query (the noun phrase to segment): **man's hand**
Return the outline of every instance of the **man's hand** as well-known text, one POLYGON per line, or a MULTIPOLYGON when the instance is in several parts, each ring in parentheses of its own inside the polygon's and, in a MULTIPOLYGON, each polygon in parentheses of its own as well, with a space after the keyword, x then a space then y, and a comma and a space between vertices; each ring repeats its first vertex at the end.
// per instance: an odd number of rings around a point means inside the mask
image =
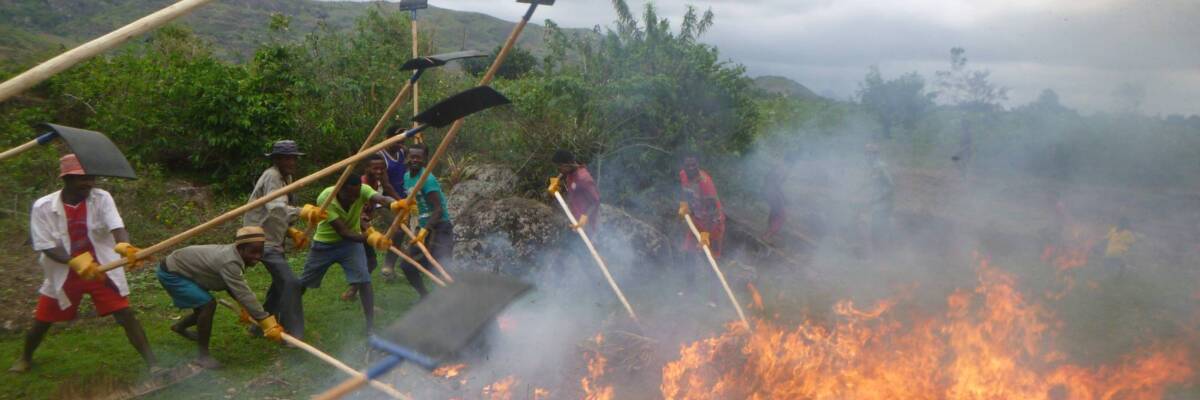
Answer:
POLYGON ((245 307, 239 307, 239 323, 246 325, 250 325, 255 323, 254 321, 248 312, 245 307))
POLYGON ((90 252, 85 252, 73 258, 68 262, 68 266, 73 270, 81 277, 88 280, 98 280, 104 275, 99 271, 100 266, 94 259, 90 252))
POLYGON ((584 214, 577 219, 577 223, 570 226, 572 230, 577 230, 585 226, 588 222, 588 215, 584 214))
POLYGON ((301 231, 295 228, 288 228, 287 235, 292 239, 294 246, 295 250, 301 250, 306 248, 309 244, 309 240, 307 236, 301 231))
POLYGON ((686 201, 682 201, 680 202, 679 203, 679 207, 677 212, 680 218, 683 218, 689 214, 690 214, 690 210, 687 202, 686 201))
POLYGON ((407 198, 393 201, 389 206, 390 209, 393 213, 400 214, 408 211, 413 202, 413 201, 407 198))
POLYGON ((366 232, 366 243, 377 250, 383 251, 387 251, 392 245, 390 238, 388 238, 383 234, 377 231, 373 228, 368 228, 366 232))
POLYGON ((305 204, 300 212, 300 219, 305 221, 310 226, 315 226, 328 218, 328 211, 320 209, 320 207, 310 204, 305 204))
POLYGON ((283 328, 278 324, 274 316, 269 316, 257 323, 263 332, 263 336, 268 339, 276 342, 280 342, 283 340, 282 336, 284 332, 283 328))
POLYGON ((116 245, 114 249, 117 253, 123 256, 126 260, 126 269, 131 271, 143 267, 146 261, 145 259, 139 260, 136 255, 141 249, 126 242, 121 242, 116 245))
POLYGON ((429 233, 428 229, 422 227, 416 235, 410 240, 410 245, 414 245, 418 243, 424 243, 429 233))
POLYGON ((560 177, 556 176, 550 178, 548 187, 547 192, 552 195, 560 191, 560 177))

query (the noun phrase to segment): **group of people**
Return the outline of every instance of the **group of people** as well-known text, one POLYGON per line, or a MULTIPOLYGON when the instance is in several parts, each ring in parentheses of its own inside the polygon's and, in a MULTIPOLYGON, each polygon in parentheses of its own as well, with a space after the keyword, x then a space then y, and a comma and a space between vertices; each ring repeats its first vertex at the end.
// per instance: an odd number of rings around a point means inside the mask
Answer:
MULTIPOLYGON (((404 258, 413 259, 429 272, 434 265, 417 246, 424 245, 433 259, 448 263, 453 258, 454 234, 446 196, 437 178, 430 174, 409 203, 406 199, 424 172, 429 151, 426 145, 398 142, 364 160, 361 177, 321 191, 315 203, 329 202, 323 213, 311 204, 299 207, 293 194, 278 196, 244 214, 243 223, 230 243, 188 246, 170 253, 155 265, 155 276, 176 307, 192 311, 170 327, 171 331, 197 344, 196 364, 209 369, 221 366, 208 352, 217 302, 211 292, 226 291, 240 306, 240 320, 268 339, 281 342, 285 333, 301 340, 305 333, 303 297, 308 289, 319 288, 330 266, 340 264, 349 287, 339 296, 346 301, 360 300, 368 334, 373 329, 375 305, 371 276, 378 264, 377 250, 386 251, 381 276, 394 279, 399 251, 391 247, 408 243, 404 258), (371 223, 386 210, 395 215, 417 214, 417 231, 411 239, 399 231, 387 239, 371 223), (245 277, 246 270, 260 262, 272 279, 261 304, 245 277), (307 256, 298 275, 288 263, 289 249, 307 249, 307 256), (316 226, 311 241, 296 225, 301 219, 316 226)), ((38 199, 32 207, 30 227, 32 243, 45 274, 32 325, 25 337, 24 350, 9 370, 17 373, 31 369, 34 355, 53 323, 75 320, 83 294, 90 295, 99 316, 113 316, 153 373, 160 370, 143 328, 129 307, 130 290, 124 272, 143 266, 111 195, 95 186, 96 178, 88 174, 73 153, 60 158, 62 189, 38 199), (123 259, 130 261, 125 267, 98 273, 101 265, 123 259)), ((699 167, 698 157, 688 154, 679 173, 682 200, 717 257, 723 244, 725 217, 712 177, 699 167)), ((600 218, 600 194, 591 173, 570 151, 560 150, 551 157, 558 168, 565 198, 580 225, 593 232, 600 218)), ((292 183, 304 154, 294 140, 279 140, 266 155, 271 164, 259 177, 248 199, 251 203, 292 183)), ((423 299, 428 292, 420 271, 408 262, 398 263, 405 278, 423 299)), ((690 232, 682 241, 683 248, 699 252, 698 242, 690 232)), ((389 129, 389 137, 404 133, 402 128, 389 129)))
MULTIPOLYGON (((367 333, 374 328, 374 301, 371 277, 377 263, 377 251, 408 242, 411 258, 431 270, 431 261, 415 248, 424 244, 434 259, 452 259, 453 231, 445 196, 436 177, 430 174, 410 206, 404 199, 424 172, 429 149, 425 145, 397 143, 365 160, 362 176, 337 187, 324 188, 316 200, 319 205, 331 197, 328 208, 308 222, 316 222, 310 246, 306 233, 294 227, 301 213, 293 195, 280 196, 246 213, 231 243, 182 247, 166 256, 155 267, 155 276, 176 307, 192 311, 169 328, 175 333, 198 344, 196 365, 214 369, 221 365, 208 353, 217 301, 210 292, 225 291, 240 304, 240 319, 269 339, 282 342, 284 332, 299 339, 304 337, 303 297, 307 289, 320 287, 324 275, 333 264, 340 264, 349 287, 341 297, 346 300, 361 299, 367 333), (402 232, 384 241, 371 225, 371 217, 384 208, 406 215, 412 207, 419 215, 416 237, 407 241, 402 232), (272 279, 262 304, 245 278, 246 269, 261 262, 272 279), (289 238, 294 249, 309 249, 299 277, 287 262, 289 238)), ((142 327, 129 306, 130 291, 125 270, 139 268, 146 262, 135 257, 136 252, 111 194, 95 187, 96 177, 88 174, 74 153, 59 158, 62 189, 37 199, 31 209, 30 236, 44 274, 32 326, 27 333, 22 353, 9 370, 22 373, 33 367, 33 355, 54 323, 75 320, 84 293, 91 297, 98 316, 112 316, 124 329, 129 340, 154 374, 161 370, 142 327), (131 261, 125 266, 100 273, 100 265, 124 259, 131 261)), ((303 154, 294 140, 276 141, 267 157, 271 164, 258 179, 248 201, 255 201, 291 183, 303 154)), ((419 270, 405 262, 400 267, 408 281, 423 298, 428 293, 419 270)), ((382 274, 393 277, 397 256, 389 250, 382 274)), ((403 128, 389 129, 389 136, 401 135, 403 128)))

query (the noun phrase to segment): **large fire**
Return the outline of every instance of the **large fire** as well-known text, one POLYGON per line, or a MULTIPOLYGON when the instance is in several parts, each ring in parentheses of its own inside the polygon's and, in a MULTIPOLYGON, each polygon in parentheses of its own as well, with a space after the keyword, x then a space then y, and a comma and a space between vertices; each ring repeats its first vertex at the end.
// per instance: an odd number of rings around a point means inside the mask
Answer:
POLYGON ((768 321, 758 321, 752 333, 739 324, 730 324, 725 334, 682 346, 679 359, 664 366, 660 389, 665 399, 1159 399, 1169 385, 1187 382, 1193 375, 1187 347, 1182 343, 1155 343, 1110 365, 1091 367, 1073 364, 1051 346, 1058 323, 1046 308, 1026 301, 1018 291, 1013 277, 983 262, 978 270, 979 282, 974 291, 959 290, 948 297, 943 315, 918 317, 906 324, 895 317, 894 301, 886 301, 862 311, 849 302, 842 302, 834 309, 838 321, 830 327, 808 321, 791 330, 768 321))

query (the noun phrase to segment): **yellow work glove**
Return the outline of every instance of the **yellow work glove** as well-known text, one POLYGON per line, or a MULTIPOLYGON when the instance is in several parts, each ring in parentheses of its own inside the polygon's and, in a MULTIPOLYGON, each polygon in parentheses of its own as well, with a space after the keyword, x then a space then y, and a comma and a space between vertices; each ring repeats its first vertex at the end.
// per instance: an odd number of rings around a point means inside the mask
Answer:
POLYGON ((300 219, 306 222, 310 226, 315 226, 321 222, 328 218, 328 212, 315 205, 309 204, 305 204, 302 208, 299 215, 300 219))
POLYGON ((707 247, 711 247, 710 237, 710 233, 708 232, 702 232, 704 231, 700 232, 700 242, 703 246, 707 247))
POLYGON ((554 194, 560 192, 560 178, 556 176, 557 177, 551 177, 549 183, 548 187, 547 192, 553 195, 554 194))
POLYGON ((307 248, 309 241, 308 237, 306 236, 304 232, 295 228, 288 228, 287 235, 292 239, 294 246, 295 250, 301 250, 307 248))
POLYGON ((381 233, 372 228, 368 228, 366 232, 366 238, 367 244, 376 249, 382 251, 386 251, 390 248, 392 244, 391 240, 381 233))
POLYGON ((586 214, 582 214, 577 220, 577 223, 571 226, 572 231, 573 230, 577 230, 585 226, 588 222, 588 217, 586 214))
POLYGON ((409 209, 413 202, 407 198, 403 198, 395 201, 391 203, 389 207, 393 213, 399 214, 409 209))
POLYGON ((679 216, 679 217, 683 218, 689 214, 690 214, 690 210, 687 202, 686 201, 682 201, 679 203, 679 207, 677 212, 679 216))
POLYGON ((269 316, 257 323, 263 332, 263 336, 268 339, 277 342, 283 341, 282 335, 284 332, 283 328, 278 324, 274 316, 269 316))
POLYGON ((245 307, 239 307, 239 323, 246 325, 254 324, 254 321, 248 312, 245 307))
POLYGON ((129 243, 123 242, 117 244, 114 249, 114 251, 123 256, 126 260, 126 269, 132 271, 140 268, 144 266, 146 259, 139 260, 136 255, 141 249, 134 246, 129 243))
POLYGON ((409 244, 413 245, 417 243, 424 243, 429 233, 429 231, 425 228, 420 228, 416 236, 412 238, 409 244))
POLYGON ((99 280, 103 275, 99 270, 100 266, 94 259, 90 252, 85 252, 69 260, 68 265, 74 271, 81 277, 88 280, 99 280))

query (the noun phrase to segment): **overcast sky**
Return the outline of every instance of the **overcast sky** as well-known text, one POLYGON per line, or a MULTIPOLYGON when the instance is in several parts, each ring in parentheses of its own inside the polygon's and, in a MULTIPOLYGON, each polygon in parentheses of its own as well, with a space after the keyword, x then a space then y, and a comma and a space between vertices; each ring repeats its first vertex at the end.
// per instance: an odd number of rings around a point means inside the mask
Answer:
MULTIPOLYGON (((844 99, 852 95, 870 65, 879 65, 887 78, 915 69, 931 81, 934 71, 947 68, 950 47, 966 47, 970 67, 991 69, 994 82, 1010 88, 1010 106, 1031 101, 1043 88, 1055 89, 1067 106, 1089 111, 1111 110, 1119 106, 1115 90, 1121 85, 1144 88, 1146 94, 1142 109, 1148 113, 1200 114, 1200 0, 698 0, 688 1, 658 0, 660 15, 677 23, 688 3, 716 13, 715 26, 702 40, 718 46, 724 57, 747 66, 751 75, 782 75, 797 81, 822 94, 844 99)), ((616 18, 609 0, 558 0, 556 6, 539 8, 535 23, 549 18, 566 27, 608 26, 616 18)), ((515 22, 527 6, 505 0, 429 0, 436 7, 481 12, 515 22)), ((639 15, 645 1, 627 0, 639 15)))

